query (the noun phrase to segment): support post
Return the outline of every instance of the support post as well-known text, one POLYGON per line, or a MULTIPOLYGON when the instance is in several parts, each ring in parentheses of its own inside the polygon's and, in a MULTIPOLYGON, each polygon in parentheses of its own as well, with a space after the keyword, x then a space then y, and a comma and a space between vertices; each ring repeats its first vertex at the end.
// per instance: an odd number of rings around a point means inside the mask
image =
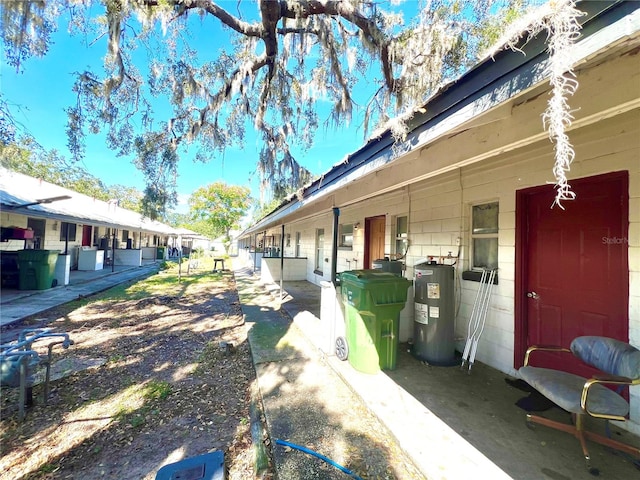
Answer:
POLYGON ((252 275, 255 273, 256 267, 257 258, 258 238, 258 233, 256 233, 254 243, 254 259, 252 275))
POLYGON ((111 247, 112 255, 111 262, 112 272, 116 271, 115 270, 115 255, 116 235, 116 230, 114 229, 112 238, 111 247))
POLYGON ((338 236, 339 220, 340 212, 339 208, 335 207, 333 209, 333 230, 332 251, 331 274, 331 280, 335 287, 337 283, 337 262, 338 240, 338 236))
POLYGON ((68 253, 69 234, 69 228, 70 224, 65 222, 65 227, 66 225, 65 232, 65 250, 64 254, 67 255, 68 253))
POLYGON ((280 279, 280 303, 283 299, 283 289, 284 267, 284 243, 285 227, 284 223, 281 228, 281 235, 280 258, 280 264, 281 268, 280 279))

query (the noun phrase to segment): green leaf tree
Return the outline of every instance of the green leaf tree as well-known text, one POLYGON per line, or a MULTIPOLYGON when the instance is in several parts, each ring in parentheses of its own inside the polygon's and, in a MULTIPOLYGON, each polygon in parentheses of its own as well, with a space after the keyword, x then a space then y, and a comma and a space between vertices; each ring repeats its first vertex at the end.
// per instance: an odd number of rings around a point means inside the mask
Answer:
POLYGON ((199 233, 215 238, 224 236, 225 250, 227 254, 231 241, 231 231, 240 229, 240 221, 247 213, 251 204, 250 190, 246 187, 229 185, 223 182, 214 182, 195 191, 189 199, 190 215, 192 222, 190 228, 199 233))
POLYGON ((143 193, 134 187, 130 187, 118 184, 115 184, 107 187, 107 194, 109 198, 118 200, 118 205, 123 208, 140 213, 142 213, 142 205, 143 193))
POLYGON ((68 160, 56 150, 44 150, 33 138, 25 137, 18 142, 0 143, 0 165, 5 168, 58 185, 103 201, 117 200, 120 207, 142 213, 142 203, 143 194, 135 188, 118 185, 107 186, 97 177, 91 174, 84 168, 68 160))
MULTIPOLYGON (((107 50, 102 71, 76 71, 77 103, 67 108, 69 147, 75 158, 83 156, 85 135, 105 131, 109 146, 120 155, 135 155, 135 163, 144 173, 147 184, 143 206, 150 217, 163 216, 166 207, 175 204, 177 166, 183 147, 194 144, 199 160, 208 161, 231 146, 243 146, 247 129, 254 129, 262 140, 257 169, 264 187, 297 189, 310 180, 310 172, 301 165, 293 152, 309 149, 319 126, 341 128, 357 113, 362 117, 364 136, 390 119, 421 106, 443 82, 477 60, 478 40, 486 31, 495 36, 496 21, 484 28, 496 8, 521 8, 540 0, 440 0, 377 2, 365 0, 265 0, 225 2, 210 0, 54 0, 26 2, 3 2, 0 28, 8 63, 19 70, 29 56, 47 54, 52 32, 66 19, 70 33, 82 35, 93 46, 107 50), (172 110, 169 116, 157 118, 151 102, 158 97, 169 100, 172 110), (415 15, 405 17, 401 7, 409 5, 415 15), (209 42, 205 48, 197 48, 195 38, 209 42)), ((394 136, 401 138, 407 126, 393 122, 394 136)))

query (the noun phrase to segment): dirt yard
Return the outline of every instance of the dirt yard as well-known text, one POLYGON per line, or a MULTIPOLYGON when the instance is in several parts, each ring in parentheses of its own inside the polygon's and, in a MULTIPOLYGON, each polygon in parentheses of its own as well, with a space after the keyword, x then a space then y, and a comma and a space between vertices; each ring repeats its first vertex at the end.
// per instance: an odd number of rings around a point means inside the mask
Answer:
MULTIPOLYGON (((0 446, 0 479, 154 479, 159 467, 182 459, 217 449, 224 451, 228 479, 256 478, 250 427, 250 388, 255 379, 241 311, 232 274, 222 273, 190 276, 179 283, 175 274, 165 271, 140 282, 115 288, 98 296, 79 300, 24 322, 18 327, 46 326, 69 334, 75 344, 67 350, 56 348, 54 358, 82 370, 53 382, 48 405, 42 403, 42 385, 34 386, 34 404, 21 424, 17 420, 17 389, 3 389, 1 401, 0 446)), ((3 342, 14 333, 16 328, 2 331, 3 342)), ((272 478, 271 466, 259 478, 272 478)))

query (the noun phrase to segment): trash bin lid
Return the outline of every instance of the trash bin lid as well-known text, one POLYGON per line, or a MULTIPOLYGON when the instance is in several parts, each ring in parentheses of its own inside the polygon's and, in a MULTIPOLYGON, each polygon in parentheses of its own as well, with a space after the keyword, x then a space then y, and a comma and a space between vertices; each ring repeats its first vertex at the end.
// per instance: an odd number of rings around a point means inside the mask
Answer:
POLYGON ((410 283, 410 281, 404 278, 389 272, 382 271, 379 269, 366 269, 362 270, 354 270, 342 272, 340 274, 341 282, 345 282, 355 284, 361 286, 372 284, 393 283, 410 283))

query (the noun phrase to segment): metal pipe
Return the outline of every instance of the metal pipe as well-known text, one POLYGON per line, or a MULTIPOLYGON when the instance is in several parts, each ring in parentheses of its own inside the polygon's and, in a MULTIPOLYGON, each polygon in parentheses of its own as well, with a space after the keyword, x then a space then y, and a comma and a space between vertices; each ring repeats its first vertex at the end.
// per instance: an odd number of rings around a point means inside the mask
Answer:
POLYGON ((339 208, 335 207, 333 209, 333 228, 332 251, 331 274, 331 280, 334 285, 337 285, 337 263, 338 241, 338 236, 339 220, 340 212, 339 208))
POLYGON ((68 253, 69 234, 69 228, 70 224, 66 222, 65 223, 65 227, 66 225, 65 232, 65 253, 63 254, 67 255, 68 253))
POLYGON ((254 258, 252 275, 254 274, 256 269, 257 255, 258 241, 258 237, 259 233, 256 233, 254 243, 254 258))
POLYGON ((284 243, 285 227, 284 223, 281 228, 281 234, 280 257, 280 264, 281 268, 280 277, 280 303, 283 299, 283 293, 284 287, 283 289, 284 267, 284 243))
POLYGON ((117 237, 117 229, 114 229, 113 233, 112 244, 112 272, 116 271, 115 270, 115 253, 117 237))

